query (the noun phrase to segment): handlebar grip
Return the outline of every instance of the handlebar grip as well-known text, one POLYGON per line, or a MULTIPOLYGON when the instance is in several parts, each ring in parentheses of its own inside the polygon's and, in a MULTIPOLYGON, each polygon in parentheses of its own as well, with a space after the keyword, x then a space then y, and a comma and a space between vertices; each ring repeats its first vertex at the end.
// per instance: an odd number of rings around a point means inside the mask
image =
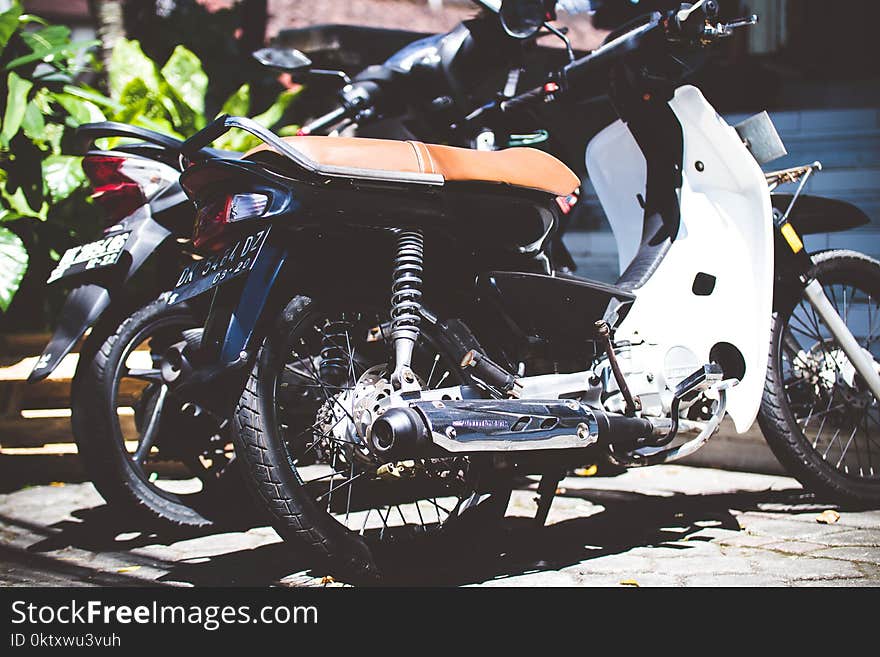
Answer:
POLYGON ((321 130, 334 124, 347 117, 349 113, 349 109, 344 106, 341 106, 328 113, 302 126, 299 130, 297 134, 301 136, 309 135, 321 130))
MULTIPOLYGON (((537 103, 543 102, 549 93, 555 92, 555 87, 548 90, 547 85, 543 85, 503 101, 500 104, 500 109, 504 112, 514 110, 537 103)), ((547 83, 551 85, 556 83, 547 83)))
POLYGON ((658 11, 648 15, 646 22, 631 30, 624 33, 598 48, 588 55, 569 64, 562 69, 560 77, 566 90, 588 83, 594 74, 623 55, 638 49, 646 38, 657 30, 663 27, 662 16, 658 11))

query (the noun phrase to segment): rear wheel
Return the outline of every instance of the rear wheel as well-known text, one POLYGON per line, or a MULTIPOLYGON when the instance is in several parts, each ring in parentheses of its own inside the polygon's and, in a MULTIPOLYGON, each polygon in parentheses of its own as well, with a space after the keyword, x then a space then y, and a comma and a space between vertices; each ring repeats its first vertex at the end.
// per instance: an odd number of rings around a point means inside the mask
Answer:
MULTIPOLYGON (((510 480, 495 480, 487 462, 463 456, 387 463, 369 453, 363 440, 363 426, 357 428, 361 412, 378 407, 389 392, 391 342, 382 330, 383 314, 366 310, 327 310, 302 297, 291 302, 273 334, 265 340, 237 409, 234 430, 237 450, 248 471, 258 497, 270 512, 273 526, 284 539, 306 549, 345 575, 375 578, 381 574, 382 546, 412 544, 444 532, 454 525, 471 528, 469 519, 484 527, 503 517, 511 490, 510 480)), ((411 364, 424 390, 450 386, 460 383, 453 359, 423 330, 411 364)))
MULTIPOLYGON (((822 495, 847 504, 877 506, 880 502, 880 406, 806 298, 801 296, 790 300, 774 317, 768 371, 759 423, 770 447, 785 468, 806 487, 822 495)), ((856 252, 837 250, 815 254, 815 274, 827 296, 864 350, 876 362, 880 362, 880 262, 856 252)))
POLYGON ((169 306, 161 299, 139 309, 96 347, 92 357, 81 360, 74 380, 72 396, 72 423, 77 446, 87 472, 104 499, 118 511, 136 513, 139 517, 185 527, 204 527, 232 514, 230 506, 240 482, 233 459, 231 440, 216 418, 200 408, 177 399, 162 377, 159 367, 166 350, 173 345, 200 341, 201 322, 185 304, 169 306))

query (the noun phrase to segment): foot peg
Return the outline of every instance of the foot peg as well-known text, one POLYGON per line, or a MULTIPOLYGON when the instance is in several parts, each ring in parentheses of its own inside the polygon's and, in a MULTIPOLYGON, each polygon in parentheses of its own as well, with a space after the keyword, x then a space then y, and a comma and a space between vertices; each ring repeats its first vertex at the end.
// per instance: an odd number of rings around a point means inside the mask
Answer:
POLYGON ((723 371, 719 365, 715 363, 711 363, 705 365, 681 381, 676 387, 674 391, 674 398, 680 401, 687 401, 698 394, 707 390, 720 383, 723 379, 723 371))
POLYGON ((705 365, 688 376, 677 385, 674 391, 670 411, 670 426, 668 432, 660 438, 649 442, 649 446, 656 447, 665 447, 673 441, 679 428, 679 409, 682 401, 690 401, 699 394, 719 385, 723 380, 723 372, 720 366, 714 362, 705 365))

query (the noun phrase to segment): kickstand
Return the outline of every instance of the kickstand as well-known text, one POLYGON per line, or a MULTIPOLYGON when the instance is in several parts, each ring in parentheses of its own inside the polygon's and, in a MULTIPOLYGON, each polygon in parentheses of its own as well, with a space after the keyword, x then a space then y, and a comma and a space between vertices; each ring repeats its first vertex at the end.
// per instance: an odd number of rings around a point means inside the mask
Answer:
POLYGON ((558 485, 562 478, 562 473, 543 474, 537 490, 538 496, 536 499, 538 506, 536 514, 534 519, 538 527, 543 527, 547 519, 558 485))

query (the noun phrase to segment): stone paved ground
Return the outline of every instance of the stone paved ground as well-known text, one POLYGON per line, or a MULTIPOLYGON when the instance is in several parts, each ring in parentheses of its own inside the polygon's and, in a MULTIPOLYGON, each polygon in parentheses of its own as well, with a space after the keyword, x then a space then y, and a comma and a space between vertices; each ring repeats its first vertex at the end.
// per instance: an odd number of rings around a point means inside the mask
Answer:
MULTIPOLYGON (((671 465, 629 472, 616 478, 568 478, 562 482, 546 528, 536 529, 528 517, 536 508, 528 484, 516 492, 503 530, 475 544, 452 541, 431 557, 405 555, 394 560, 393 581, 398 584, 521 586, 627 586, 812 585, 876 586, 880 583, 880 511, 841 512, 838 522, 820 525, 816 517, 830 507, 817 503, 789 478, 671 465)), ((306 570, 304 562, 267 527, 237 527, 227 531, 145 534, 136 527, 113 519, 90 483, 58 483, 21 488, 0 496, 0 585, 265 585, 321 586, 323 573, 306 570)))

